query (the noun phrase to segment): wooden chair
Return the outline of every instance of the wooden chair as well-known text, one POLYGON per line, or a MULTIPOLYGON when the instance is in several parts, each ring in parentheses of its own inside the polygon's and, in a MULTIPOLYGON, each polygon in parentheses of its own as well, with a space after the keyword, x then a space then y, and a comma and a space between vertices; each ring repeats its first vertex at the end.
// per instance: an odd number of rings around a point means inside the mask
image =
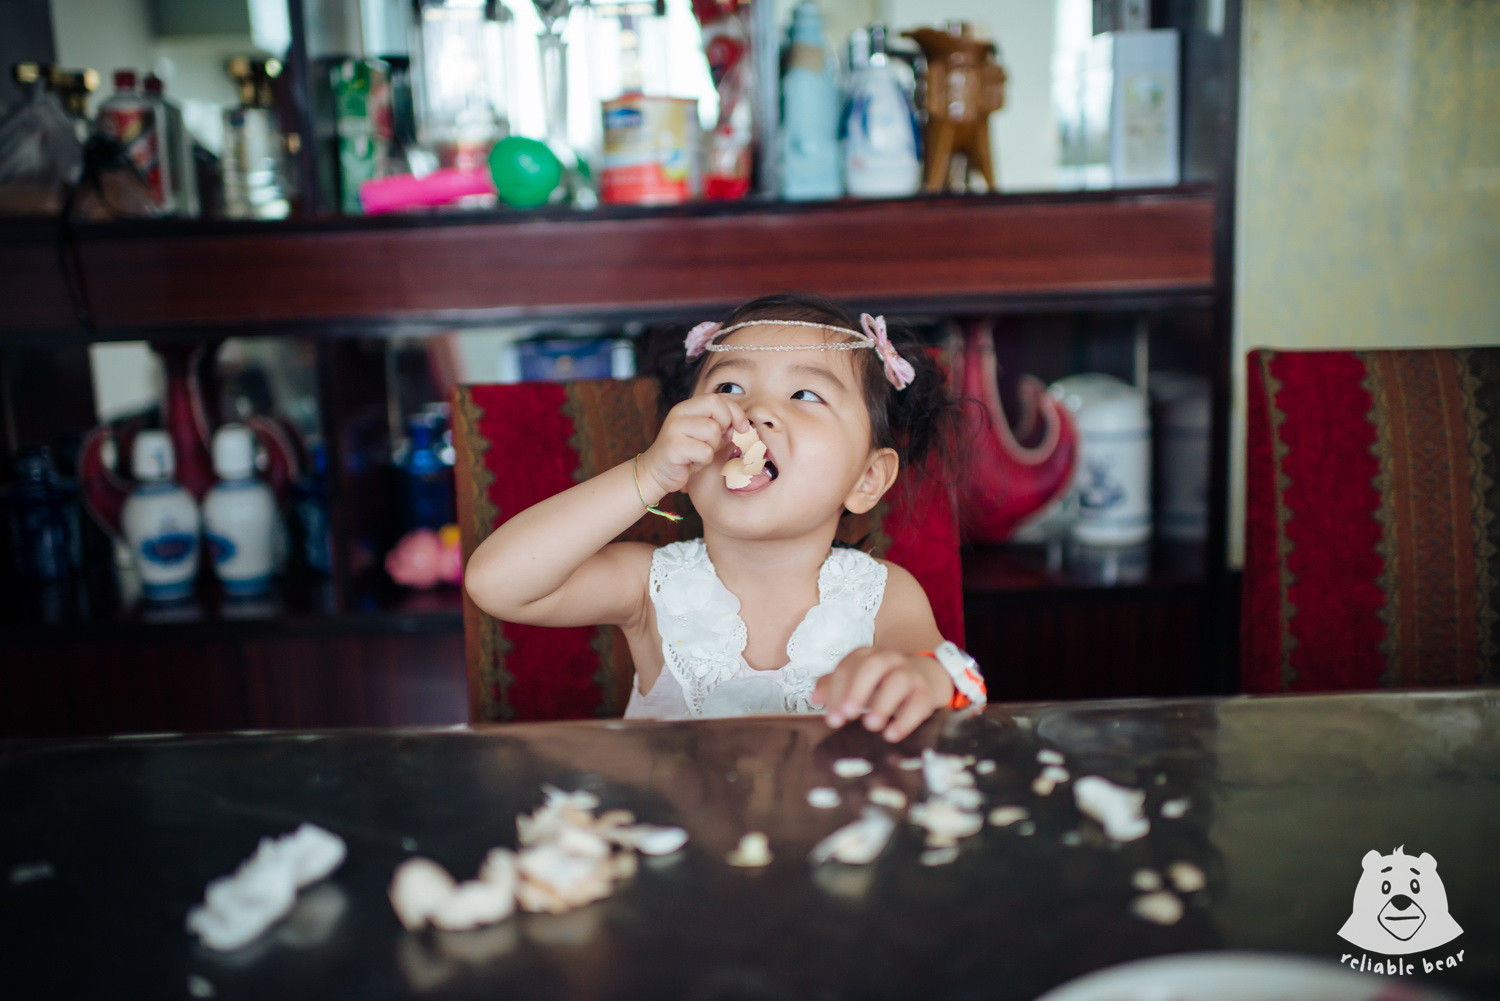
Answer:
MULTIPOLYGON (((452 399, 459 517, 464 560, 491 530, 528 506, 627 460, 650 445, 658 426, 658 387, 651 379, 457 386, 452 399)), ((464 615, 471 721, 531 720, 620 716, 628 700, 634 672, 628 648, 615 627, 553 629, 502 622, 482 613, 465 596, 464 615)), ((957 522, 951 497, 939 487, 927 485, 907 503, 896 492, 862 519, 847 518, 839 537, 906 567, 926 589, 943 635, 962 644, 962 596, 957 522)), ((659 545, 701 535, 701 523, 682 494, 664 499, 662 507, 686 515, 679 524, 652 516, 639 521, 620 537, 659 545)))
POLYGON ((1467 350, 1251 351, 1248 361, 1247 507, 1241 641, 1241 686, 1250 693, 1495 683, 1500 652, 1500 347, 1467 350))

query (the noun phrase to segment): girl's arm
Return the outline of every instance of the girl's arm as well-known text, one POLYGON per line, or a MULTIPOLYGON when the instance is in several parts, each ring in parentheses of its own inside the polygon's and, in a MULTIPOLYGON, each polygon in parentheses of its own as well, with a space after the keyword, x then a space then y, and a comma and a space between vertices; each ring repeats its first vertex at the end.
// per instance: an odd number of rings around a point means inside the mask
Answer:
POLYGON ((883 602, 876 616, 873 646, 850 652, 834 670, 820 679, 814 689, 813 701, 826 707, 826 720, 833 728, 859 718, 868 730, 881 731, 888 741, 900 741, 938 709, 947 705, 953 694, 953 684, 943 667, 930 657, 919 655, 918 651, 930 651, 943 642, 925 592, 908 570, 883 560, 888 572, 883 602))
POLYGON ((672 409, 652 447, 642 454, 634 471, 628 461, 529 508, 504 523, 476 548, 465 570, 465 587, 477 605, 488 614, 506 621, 547 626, 626 624, 643 610, 651 547, 643 543, 610 543, 669 492, 683 488, 692 472, 712 462, 729 431, 745 419, 741 410, 725 395, 696 396, 672 409))

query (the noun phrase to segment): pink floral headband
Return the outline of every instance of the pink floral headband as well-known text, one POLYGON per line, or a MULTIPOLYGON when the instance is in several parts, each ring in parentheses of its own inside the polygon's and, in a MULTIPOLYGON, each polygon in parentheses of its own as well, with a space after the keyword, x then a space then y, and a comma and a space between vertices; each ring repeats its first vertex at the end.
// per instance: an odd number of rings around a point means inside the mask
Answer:
POLYGON ((905 389, 913 380, 915 373, 911 364, 898 353, 890 342, 884 317, 861 314, 861 330, 854 330, 846 327, 798 320, 768 319, 748 320, 726 327, 711 321, 698 324, 689 332, 684 342, 687 358, 693 360, 705 352, 750 351, 841 350, 875 349, 881 357, 886 377, 897 390, 905 389), (717 338, 746 327, 765 325, 803 327, 828 330, 852 336, 855 340, 823 345, 787 345, 741 346, 710 343, 717 338))

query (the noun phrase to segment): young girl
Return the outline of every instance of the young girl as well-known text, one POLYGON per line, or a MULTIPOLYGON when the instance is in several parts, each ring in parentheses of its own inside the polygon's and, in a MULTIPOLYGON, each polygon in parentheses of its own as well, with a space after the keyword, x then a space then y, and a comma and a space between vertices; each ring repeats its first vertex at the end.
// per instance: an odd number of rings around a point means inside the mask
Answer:
POLYGON ((916 345, 893 346, 881 318, 853 319, 835 304, 804 296, 771 296, 742 305, 721 323, 701 323, 688 335, 668 399, 676 398, 654 442, 643 454, 525 510, 502 525, 475 550, 464 583, 479 608, 505 621, 551 626, 617 624, 628 641, 637 674, 625 717, 664 718, 823 710, 832 728, 854 719, 891 741, 901 740, 936 710, 984 700, 983 682, 970 657, 940 636, 926 595, 913 576, 897 565, 833 543, 842 514, 869 512, 894 484, 903 465, 920 469, 928 451, 949 441, 957 409, 934 362, 916 345), (702 519, 704 537, 657 548, 642 542, 610 542, 671 492, 685 490, 702 519), (724 468, 757 440, 765 446, 764 468, 738 486, 724 468))

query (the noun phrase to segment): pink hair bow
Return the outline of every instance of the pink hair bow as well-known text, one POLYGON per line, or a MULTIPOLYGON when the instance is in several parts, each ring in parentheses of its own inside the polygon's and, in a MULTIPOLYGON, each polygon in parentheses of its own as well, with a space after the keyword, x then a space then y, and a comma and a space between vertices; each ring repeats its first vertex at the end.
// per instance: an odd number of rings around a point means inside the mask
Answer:
POLYGON ((703 353, 709 344, 722 328, 722 324, 711 321, 706 321, 698 324, 691 329, 684 341, 687 359, 694 359, 703 353))
POLYGON ((872 341, 883 362, 886 377, 897 390, 905 389, 913 380, 916 375, 913 366, 896 351, 888 337, 884 316, 873 317, 865 312, 860 318, 862 326, 866 334, 872 341))

